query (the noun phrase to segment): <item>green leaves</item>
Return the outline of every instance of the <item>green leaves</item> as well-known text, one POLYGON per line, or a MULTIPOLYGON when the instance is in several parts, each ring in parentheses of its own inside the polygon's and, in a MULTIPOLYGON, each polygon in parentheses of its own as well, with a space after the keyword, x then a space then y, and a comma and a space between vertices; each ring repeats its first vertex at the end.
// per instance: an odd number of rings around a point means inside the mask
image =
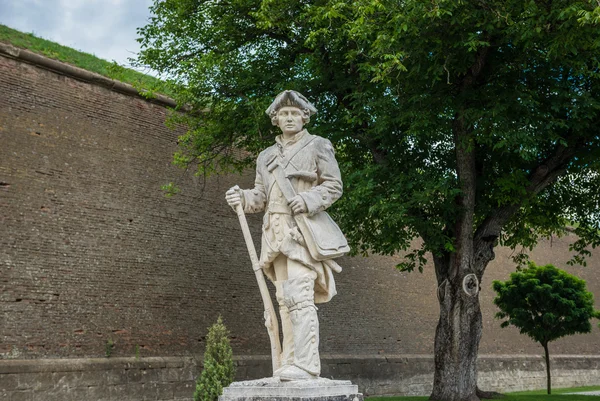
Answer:
POLYGON ((600 312, 594 309, 593 295, 587 291, 585 281, 562 270, 556 268, 552 265, 538 266, 531 261, 527 268, 511 274, 510 279, 505 282, 493 281, 493 288, 497 294, 494 303, 501 309, 495 316, 499 319, 505 319, 501 325, 502 329, 511 325, 518 328, 521 334, 525 334, 544 347, 547 370, 547 391, 551 393, 550 359, 548 343, 565 336, 580 333, 589 333, 593 327, 589 321, 593 318, 600 318, 600 312))
POLYGON ((180 192, 180 189, 172 182, 168 182, 170 183, 161 186, 161 191, 162 189, 166 197, 171 197, 175 195, 180 192))
POLYGON ((600 154, 600 36, 597 18, 599 7, 592 1, 555 1, 545 4, 533 1, 419 1, 359 0, 351 2, 335 0, 305 1, 279 0, 156 0, 151 10, 155 13, 148 25, 138 30, 142 49, 137 61, 162 73, 180 106, 192 111, 184 114, 173 113, 171 124, 188 126, 173 163, 204 176, 227 172, 240 172, 252 165, 258 153, 272 142, 277 132, 263 112, 278 91, 295 88, 307 96, 320 111, 307 128, 311 133, 326 137, 335 144, 345 183, 345 195, 332 208, 356 252, 392 254, 409 249, 419 236, 425 241, 412 250, 401 267, 409 270, 422 267, 422 253, 448 254, 458 248, 453 235, 459 214, 457 199, 462 193, 458 186, 455 147, 464 145, 474 157, 475 197, 473 233, 484 223, 510 210, 510 217, 498 235, 504 245, 525 250, 520 260, 539 238, 563 233, 567 222, 578 221, 581 241, 573 246, 574 263, 584 263, 588 245, 598 244, 600 181, 598 177, 600 154), (454 136, 458 119, 468 134, 468 144, 454 136), (549 166, 544 178, 535 182, 543 166, 549 166))
POLYGON ((493 281, 493 289, 498 293, 493 303, 501 309, 495 316, 499 319, 506 319, 501 326, 506 327, 510 325, 517 327, 520 331, 543 345, 567 335, 591 332, 590 319, 595 318, 600 318, 600 312, 594 309, 593 295, 586 290, 585 281, 556 268, 552 265, 538 266, 530 262, 527 268, 511 274, 510 278, 507 282, 493 281))

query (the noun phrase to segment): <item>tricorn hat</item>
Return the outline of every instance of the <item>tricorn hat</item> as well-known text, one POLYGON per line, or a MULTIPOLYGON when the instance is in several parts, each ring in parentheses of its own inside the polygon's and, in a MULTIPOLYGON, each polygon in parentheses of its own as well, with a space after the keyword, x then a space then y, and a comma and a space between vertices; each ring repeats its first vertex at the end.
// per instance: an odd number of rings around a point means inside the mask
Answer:
POLYGON ((277 95, 272 103, 266 111, 267 115, 272 118, 276 115, 278 110, 283 107, 289 106, 298 108, 305 111, 310 117, 317 112, 316 108, 307 100, 305 96, 298 92, 293 90, 285 90, 277 95))

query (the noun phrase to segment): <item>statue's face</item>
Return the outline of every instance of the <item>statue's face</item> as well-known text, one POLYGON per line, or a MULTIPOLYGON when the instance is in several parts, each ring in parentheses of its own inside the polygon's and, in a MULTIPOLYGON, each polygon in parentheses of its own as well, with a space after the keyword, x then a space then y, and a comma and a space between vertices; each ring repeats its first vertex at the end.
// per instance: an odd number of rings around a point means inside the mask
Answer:
POLYGON ((284 135, 293 135, 297 133, 302 130, 304 124, 303 121, 303 115, 302 110, 296 107, 290 106, 281 107, 277 112, 278 126, 282 131, 284 135))

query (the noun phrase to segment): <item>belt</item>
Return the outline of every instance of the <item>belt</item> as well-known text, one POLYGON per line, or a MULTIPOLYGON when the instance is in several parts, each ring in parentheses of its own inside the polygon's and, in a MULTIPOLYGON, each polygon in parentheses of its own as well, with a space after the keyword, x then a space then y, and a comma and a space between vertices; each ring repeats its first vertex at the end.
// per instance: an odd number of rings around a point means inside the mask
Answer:
POLYGON ((291 210, 289 206, 281 204, 273 203, 275 204, 269 204, 267 210, 270 213, 274 213, 291 215, 291 210))

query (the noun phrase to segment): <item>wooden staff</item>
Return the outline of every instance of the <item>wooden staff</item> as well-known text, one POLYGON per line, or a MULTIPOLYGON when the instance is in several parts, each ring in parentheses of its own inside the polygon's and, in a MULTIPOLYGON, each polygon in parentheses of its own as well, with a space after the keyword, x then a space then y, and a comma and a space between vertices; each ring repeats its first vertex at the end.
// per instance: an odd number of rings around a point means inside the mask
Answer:
POLYGON ((264 306, 264 313, 265 325, 267 329, 270 340, 271 348, 273 373, 281 366, 281 345, 279 339, 279 328, 277 316, 272 302, 264 276, 259 264, 258 258, 242 205, 238 204, 235 208, 242 230, 257 281, 264 306))

